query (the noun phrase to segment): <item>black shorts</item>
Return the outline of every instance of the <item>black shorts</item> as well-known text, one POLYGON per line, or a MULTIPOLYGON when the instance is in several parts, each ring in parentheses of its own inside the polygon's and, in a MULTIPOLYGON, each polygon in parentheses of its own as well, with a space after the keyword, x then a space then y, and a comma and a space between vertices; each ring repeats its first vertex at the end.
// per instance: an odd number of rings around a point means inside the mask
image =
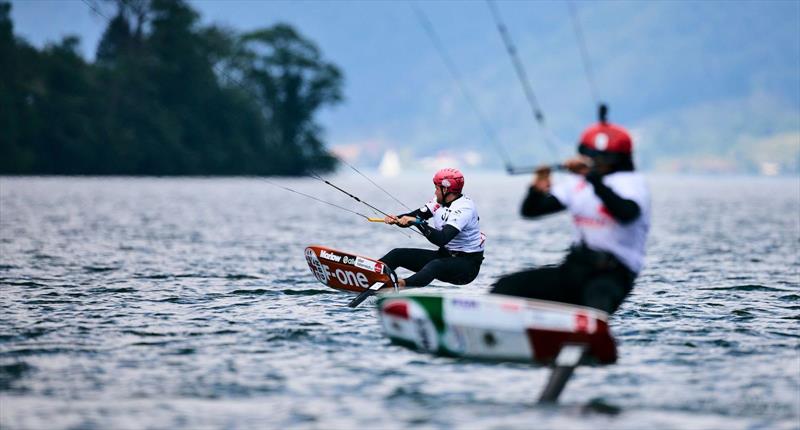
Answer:
POLYGON ((418 287, 427 285, 435 279, 458 285, 463 285, 472 282, 478 275, 483 258, 483 252, 469 253, 454 253, 442 248, 436 251, 432 250, 409 248, 399 248, 391 251, 379 260, 386 264, 394 270, 400 267, 416 272, 415 274, 405 279, 407 287, 418 287))
POLYGON ((492 293, 511 295, 587 306, 602 310, 610 314, 616 311, 632 289, 636 275, 609 253, 594 251, 584 247, 577 247, 572 249, 563 263, 557 266, 548 266, 519 272, 502 277, 493 286, 492 293))

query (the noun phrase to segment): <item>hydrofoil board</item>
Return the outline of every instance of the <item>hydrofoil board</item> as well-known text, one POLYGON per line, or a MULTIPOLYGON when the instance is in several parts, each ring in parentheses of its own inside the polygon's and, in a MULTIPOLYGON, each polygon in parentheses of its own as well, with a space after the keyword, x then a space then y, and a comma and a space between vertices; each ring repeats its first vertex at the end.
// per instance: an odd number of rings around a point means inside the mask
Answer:
POLYGON ((327 286, 336 290, 362 294, 368 290, 376 291, 385 288, 389 288, 393 286, 391 269, 381 261, 321 246, 310 246, 305 249, 305 256, 310 269, 318 281, 327 286))
POLYGON ((491 294, 472 296, 454 293, 439 293, 404 292, 382 295, 378 301, 380 321, 384 332, 393 342, 419 351, 440 355, 492 361, 513 361, 547 365, 612 364, 617 358, 615 342, 609 330, 606 313, 592 308, 510 296, 491 294))

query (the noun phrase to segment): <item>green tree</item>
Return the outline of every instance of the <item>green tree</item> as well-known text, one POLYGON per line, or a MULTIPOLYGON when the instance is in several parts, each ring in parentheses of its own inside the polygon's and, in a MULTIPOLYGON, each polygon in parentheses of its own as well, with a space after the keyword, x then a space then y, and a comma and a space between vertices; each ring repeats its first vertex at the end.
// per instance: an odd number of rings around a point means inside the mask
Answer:
POLYGON ((267 141, 273 145, 271 149, 280 162, 280 174, 304 174, 310 169, 326 170, 335 167, 335 159, 324 150, 321 135, 322 129, 314 120, 314 114, 323 106, 336 104, 342 100, 342 74, 336 66, 323 60, 320 51, 314 43, 303 37, 287 24, 279 24, 270 28, 245 34, 240 39, 240 55, 243 59, 243 73, 248 83, 255 89, 262 111, 268 122, 270 134, 267 141))
POLYGON ((78 53, 79 39, 73 36, 63 38, 61 43, 47 46, 43 52, 41 74, 38 79, 42 89, 35 97, 35 106, 43 126, 36 129, 31 143, 37 150, 37 168, 45 172, 57 174, 76 174, 95 173, 95 167, 101 163, 96 150, 98 143, 95 122, 97 104, 92 96, 95 86, 93 69, 89 67, 78 53))
POLYGON ((0 170, 13 172, 14 168, 21 168, 31 162, 25 161, 19 143, 21 137, 19 128, 20 122, 19 112, 20 108, 19 91, 20 83, 18 77, 18 60, 16 42, 13 33, 13 24, 10 17, 11 4, 4 2, 0 2, 0 64, 4 65, 0 69, 0 131, 0 151, 4 155, 0 160, 0 170))
POLYGON ((96 60, 98 64, 113 64, 118 57, 131 51, 133 41, 133 37, 128 21, 122 13, 118 13, 110 22, 103 35, 99 43, 96 54, 96 60))

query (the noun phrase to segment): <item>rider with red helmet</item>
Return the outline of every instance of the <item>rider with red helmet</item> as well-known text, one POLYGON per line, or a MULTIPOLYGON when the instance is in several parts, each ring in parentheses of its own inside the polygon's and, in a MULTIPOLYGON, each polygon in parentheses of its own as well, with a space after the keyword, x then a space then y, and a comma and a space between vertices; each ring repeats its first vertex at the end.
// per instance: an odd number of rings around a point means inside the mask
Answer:
POLYGON ((566 210, 572 215, 575 234, 571 248, 565 260, 559 266, 538 268, 516 273, 500 278, 492 289, 493 293, 513 295, 584 305, 613 313, 632 289, 636 276, 643 267, 646 241, 650 222, 650 201, 648 189, 643 177, 635 171, 632 156, 632 140, 628 132, 621 127, 607 122, 601 112, 601 121, 585 130, 581 137, 578 148, 579 155, 563 163, 571 173, 552 186, 549 167, 539 168, 520 211, 524 217, 536 217, 566 210))
POLYGON ((484 244, 484 236, 480 231, 479 216, 474 202, 462 193, 465 182, 463 174, 457 169, 446 168, 440 170, 434 175, 435 197, 423 206, 407 214, 386 216, 384 222, 388 224, 396 224, 402 227, 416 226, 431 243, 439 247, 438 250, 403 248, 394 249, 380 259, 392 269, 403 267, 417 273, 407 278, 398 281, 399 287, 418 287, 427 285, 435 279, 453 284, 464 285, 474 280, 478 275, 483 258, 484 244))

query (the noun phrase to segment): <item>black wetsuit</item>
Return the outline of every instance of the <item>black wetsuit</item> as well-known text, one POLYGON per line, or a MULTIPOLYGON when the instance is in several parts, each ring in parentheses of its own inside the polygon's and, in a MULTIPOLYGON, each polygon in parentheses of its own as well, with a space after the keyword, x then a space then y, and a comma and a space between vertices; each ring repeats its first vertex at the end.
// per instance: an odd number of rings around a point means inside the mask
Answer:
MULTIPOLYGON (((457 285, 463 285, 472 282, 478 275, 483 258, 483 252, 461 252, 448 250, 445 246, 461 232, 452 225, 446 225, 440 230, 432 228, 426 222, 416 226, 432 244, 439 246, 439 250, 434 250, 411 248, 398 248, 391 251, 379 259, 394 270, 400 267, 416 272, 411 276, 405 279, 407 287, 419 287, 427 285, 435 279, 457 285)), ((400 216, 418 217, 424 220, 430 219, 434 214, 429 210, 418 209, 400 216)))
MULTIPOLYGON (((587 306, 613 313, 632 290, 636 274, 623 264, 611 253, 590 249, 584 245, 580 244, 571 248, 566 258, 560 265, 543 267, 519 272, 500 278, 495 284, 491 292, 587 306)), ((586 178, 612 217, 617 221, 624 224, 637 219, 641 214, 641 210, 636 202, 622 198, 603 183, 600 175, 590 173, 586 178)), ((531 187, 520 211, 524 217, 536 217, 554 213, 566 209, 556 197, 539 191, 531 187)))

